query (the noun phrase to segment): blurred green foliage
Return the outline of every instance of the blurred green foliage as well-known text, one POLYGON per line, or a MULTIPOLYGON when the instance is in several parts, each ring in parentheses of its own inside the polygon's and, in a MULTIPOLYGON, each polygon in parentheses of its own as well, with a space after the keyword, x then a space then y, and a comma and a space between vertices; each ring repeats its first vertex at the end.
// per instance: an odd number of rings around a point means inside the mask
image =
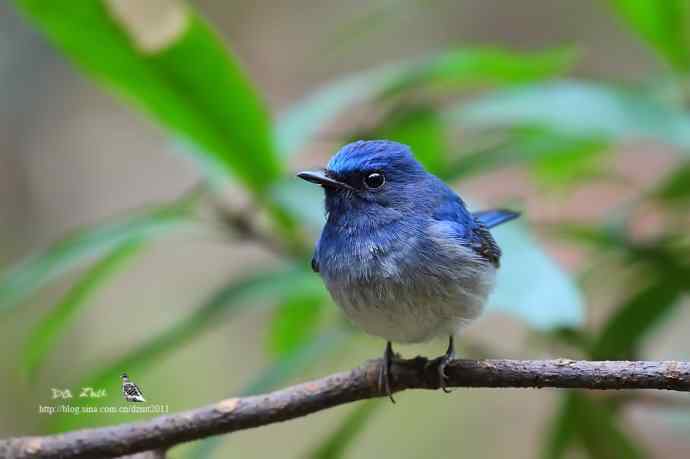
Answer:
POLYGON ((363 430, 380 404, 384 402, 380 400, 367 400, 369 401, 359 402, 349 415, 345 418, 338 428, 333 432, 321 443, 319 447, 308 456, 313 459, 334 459, 341 458, 345 455, 347 448, 361 431, 363 430))
POLYGON ((199 155, 201 160, 239 178, 253 191, 260 192, 280 175, 281 167, 273 145, 267 111, 247 77, 207 23, 190 8, 185 8, 179 33, 159 50, 142 50, 125 22, 116 17, 116 2, 81 0, 66 2, 48 2, 41 0, 22 0, 17 3, 21 10, 35 19, 49 38, 65 52, 78 66, 98 80, 146 111, 175 135, 195 146, 189 152, 199 155))
POLYGON ((650 0, 609 0, 612 6, 632 27, 646 41, 659 52, 660 57, 666 60, 673 69, 680 73, 688 73, 690 69, 690 43, 688 34, 689 4, 684 0, 666 0, 662 1, 650 0))
MULTIPOLYGON (((247 215, 228 216, 227 209, 215 208, 226 232, 251 237, 278 253, 282 262, 231 280, 194 311, 119 358, 89 372, 84 381, 94 386, 117 377, 123 368, 142 373, 159 359, 223 321, 230 320, 250 304, 274 308, 274 318, 268 330, 267 349, 274 361, 243 392, 248 395, 278 387, 355 336, 357 331, 323 318, 331 303, 319 279, 308 268, 308 250, 323 220, 319 190, 292 180, 286 163, 290 156, 299 154, 353 105, 372 104, 380 115, 367 124, 344 129, 336 140, 383 137, 407 143, 429 169, 450 182, 510 167, 523 167, 544 190, 563 190, 588 180, 610 179, 608 163, 621 143, 642 140, 668 144, 678 153, 683 165, 600 225, 562 224, 551 234, 587 248, 598 256, 624 260, 639 278, 598 331, 587 326, 580 289, 574 279, 558 267, 526 226, 512 225, 495 232, 506 256, 492 304, 522 319, 531 329, 567 346, 574 353, 598 359, 638 358, 650 332, 670 316, 688 290, 690 249, 682 220, 690 198, 690 115, 686 89, 690 58, 686 1, 678 0, 657 1, 610 0, 611 8, 669 64, 678 101, 617 83, 579 79, 559 79, 578 59, 571 47, 529 53, 485 47, 460 47, 346 76, 307 95, 271 122, 259 93, 207 22, 188 5, 179 9, 179 29, 156 47, 144 46, 127 18, 138 13, 134 2, 124 12, 112 1, 74 0, 67 2, 16 0, 17 7, 78 67, 132 106, 145 112, 184 145, 216 187, 232 182, 247 189, 256 207, 277 231, 268 231, 247 215), (636 211, 649 200, 666 208, 669 223, 662 234, 638 242, 630 228, 636 211)), ((36 378, 54 343, 67 332, 78 312, 149 241, 183 227, 208 225, 196 215, 205 195, 218 189, 202 187, 160 207, 136 212, 78 232, 0 275, 0 311, 7 312, 67 271, 97 259, 31 333, 24 353, 24 369, 36 378)), ((565 392, 545 438, 544 458, 561 458, 574 448, 593 458, 647 458, 646 449, 625 433, 619 405, 578 392, 565 392)), ((317 458, 341 457, 378 404, 361 403, 311 455, 317 458)), ((219 439, 205 441, 193 457, 210 456, 219 439)), ((55 429, 79 428, 86 418, 72 417, 55 429)))
POLYGON ((34 291, 72 268, 81 261, 100 256, 123 244, 159 237, 172 231, 193 226, 194 222, 192 208, 196 199, 194 193, 171 204, 166 204, 149 210, 137 211, 101 224, 80 230, 53 245, 44 252, 28 258, 2 275, 0 285, 0 311, 13 308, 34 291))
POLYGON ((620 427, 615 407, 609 403, 595 402, 590 396, 582 392, 574 391, 564 396, 563 403, 552 424, 552 429, 547 437, 547 444, 543 452, 543 459, 554 459, 566 457, 567 451, 574 446, 577 446, 590 457, 594 459, 635 459, 647 457, 641 449, 620 427))
POLYGON ((63 331, 68 328, 71 320, 75 318, 80 308, 87 304, 92 295, 96 294, 100 287, 119 270, 141 249, 142 245, 140 241, 129 241, 123 243, 96 263, 88 271, 83 277, 79 279, 47 315, 40 322, 32 331, 24 354, 24 365, 30 376, 34 376, 37 369, 46 357, 63 331))
POLYGON ((326 291, 312 293, 300 291, 295 294, 287 297, 278 305, 268 334, 269 340, 267 344, 267 349, 278 357, 290 354, 301 345, 312 340, 317 333, 319 323, 322 318, 323 307, 328 303, 326 291))

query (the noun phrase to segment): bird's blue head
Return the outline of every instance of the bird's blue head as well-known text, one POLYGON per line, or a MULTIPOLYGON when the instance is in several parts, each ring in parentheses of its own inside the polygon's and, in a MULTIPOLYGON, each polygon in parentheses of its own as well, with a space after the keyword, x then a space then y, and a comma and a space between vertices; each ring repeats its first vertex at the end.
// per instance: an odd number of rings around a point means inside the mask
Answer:
POLYGON ((344 219, 351 221, 364 218, 382 222, 391 221, 406 211, 414 208, 423 197, 423 184, 430 176, 413 156, 408 146, 395 142, 384 140, 352 142, 337 152, 323 170, 300 172, 297 177, 320 185, 324 188, 326 197, 326 210, 330 217, 337 220, 344 219))

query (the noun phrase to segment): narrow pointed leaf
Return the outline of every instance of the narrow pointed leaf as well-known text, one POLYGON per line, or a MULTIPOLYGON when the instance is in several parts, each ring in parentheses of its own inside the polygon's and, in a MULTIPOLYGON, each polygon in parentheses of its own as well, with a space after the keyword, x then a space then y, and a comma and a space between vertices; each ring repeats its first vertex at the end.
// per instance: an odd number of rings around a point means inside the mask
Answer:
MULTIPOLYGON (((345 331, 338 329, 329 329, 324 331, 312 340, 302 343, 290 352, 277 359, 266 367, 240 391, 239 396, 255 395, 274 390, 286 384, 292 379, 310 368, 326 356, 336 351, 347 342, 351 335, 345 331)), ((192 449, 188 457, 194 459, 208 459, 214 456, 214 452, 219 448, 226 437, 217 436, 205 439, 192 449)))
POLYGON ((112 380, 125 369, 133 372, 138 369, 143 370, 155 360, 163 357, 222 321, 227 320, 247 308, 264 307, 273 304, 276 300, 300 292, 322 291, 323 287, 320 281, 310 272, 305 271, 302 267, 293 267, 289 266, 275 271, 258 273, 240 280, 234 280, 210 296, 208 300, 198 309, 178 321, 115 361, 86 379, 92 387, 100 387, 112 380))
POLYGON ((561 397, 561 402, 554 417, 549 420, 549 425, 541 455, 542 459, 562 459, 566 457, 567 451, 576 444, 578 439, 578 419, 575 414, 577 398, 571 394, 566 394, 561 397))
POLYGON ((579 437, 584 448, 592 459, 644 459, 646 455, 640 446, 619 427, 620 416, 606 404, 606 400, 595 400, 585 393, 576 392, 570 396, 574 397, 573 409, 570 414, 576 417, 579 437))
MULTIPOLYGON (((309 271, 304 270, 301 263, 298 267, 286 265, 269 272, 259 272, 231 282, 210 295, 208 299, 199 308, 160 331, 152 332, 152 336, 122 356, 106 364, 81 380, 79 387, 112 388, 118 384, 122 372, 138 375, 142 375, 157 362, 212 328, 249 309, 255 311, 272 306, 284 296, 294 295, 298 291, 308 292, 314 289, 324 289, 319 280, 309 271)), ((78 416, 55 418, 57 422, 53 427, 62 430, 72 430, 93 425, 93 418, 78 416)), ((90 405, 102 403, 112 403, 112 395, 99 401, 86 399, 90 405)), ((113 424, 110 418, 98 418, 99 422, 113 424)), ((79 403, 81 399, 75 399, 74 403, 79 403)))
POLYGON ((605 250, 628 251, 632 250, 631 243, 623 228, 616 226, 597 226, 585 225, 578 223, 567 222, 548 226, 549 232, 555 236, 580 244, 590 246, 600 252, 605 250))
POLYGON ((599 335, 592 344, 590 350, 592 358, 610 360, 635 358, 646 337, 668 317, 688 290, 687 279, 690 275, 686 251, 672 246, 673 239, 669 240, 662 239, 654 243, 638 243, 631 240, 622 227, 594 227, 576 224, 564 224, 556 227, 554 232, 575 241, 591 245, 599 254, 606 250, 623 256, 627 264, 639 268, 643 277, 639 281, 640 287, 624 301, 605 323, 599 335))
POLYGON ((164 206, 155 209, 133 213, 124 217, 115 218, 108 222, 81 230, 56 243, 44 251, 31 256, 0 275, 0 311, 9 310, 25 299, 32 293, 60 275, 82 262, 99 256, 121 244, 137 239, 150 237, 168 232, 174 228, 192 226, 192 222, 178 206, 164 206))
POLYGON ((311 339, 301 343, 279 358, 275 359, 273 363, 265 368, 240 392, 242 396, 261 394, 278 388, 288 380, 297 376, 311 367, 322 358, 339 349, 353 336, 347 329, 327 328, 311 339))
POLYGON ((123 268, 142 247, 142 242, 134 240, 126 242, 118 246, 108 255, 91 267, 87 271, 71 288, 52 310, 47 314, 31 332, 24 351, 23 357, 25 370, 32 376, 54 347, 56 342, 74 320, 80 308, 84 307, 98 290, 115 274, 123 268))
POLYGON ((568 135, 542 128, 514 128, 502 133, 500 138, 485 146, 470 148, 451 159, 448 165, 440 171, 440 176, 447 180, 457 180, 461 178, 478 175, 517 165, 526 165, 528 169, 544 182, 552 184, 565 182, 570 183, 591 173, 597 172, 609 143, 600 137, 583 137, 568 135))
POLYGON ((679 211, 685 211, 690 203, 690 161, 687 161, 678 167, 674 168, 656 189, 652 191, 652 196, 663 201, 666 204, 677 207, 679 211))
POLYGON ((71 0, 67 2, 55 2, 40 0, 17 0, 18 8, 44 32, 49 41, 56 45, 80 68, 96 80, 144 111, 185 143, 193 146, 188 152, 198 157, 204 165, 213 164, 221 173, 234 175, 255 191, 260 192, 279 176, 281 167, 275 154, 267 111, 241 68, 214 31, 186 2, 171 0, 156 3, 156 10, 137 0, 71 0))
POLYGON ((376 400, 370 400, 361 402, 348 414, 334 431, 324 439, 318 447, 312 452, 307 455, 308 458, 315 459, 341 459, 345 457, 349 446, 355 441, 357 437, 366 427, 375 414, 376 410, 381 408, 386 401, 376 400))
POLYGON ((563 72, 574 60, 575 56, 571 49, 563 49, 533 53, 521 53, 489 48, 461 48, 440 53, 432 57, 399 62, 345 77, 323 87, 295 104, 279 117, 276 129, 276 137, 279 150, 286 155, 297 153, 309 143, 322 128, 332 122, 349 107, 382 96, 390 96, 422 86, 434 85, 458 87, 515 84, 542 79, 563 72))
POLYGON ((280 114, 277 122, 275 135, 279 151, 286 157, 298 153, 309 143, 314 139, 321 129, 333 121, 349 107, 370 99, 384 90, 406 66, 404 64, 391 65, 345 77, 316 90, 292 106, 285 112, 280 114))
POLYGON ((613 315, 606 323, 592 350, 592 359, 602 360, 635 359, 644 338, 667 316, 678 303, 683 292, 679 285, 667 278, 654 281, 648 286, 631 296, 613 315))
POLYGON ((324 305, 328 303, 328 294, 324 288, 322 291, 309 294, 300 292, 286 298, 277 307, 269 327, 268 340, 267 346, 270 353, 278 357, 289 354, 306 342, 314 338, 322 315, 324 305))
POLYGON ((588 453, 588 457, 595 459, 643 459, 646 455, 641 447, 621 429, 618 413, 610 407, 605 399, 598 400, 592 399, 585 393, 574 391, 565 394, 542 453, 542 459, 562 459, 571 455, 567 454, 575 447, 581 447, 588 453))
POLYGON ((689 6, 687 0, 609 0, 615 11, 619 13, 639 35, 651 45, 671 66, 676 71, 687 73, 690 69, 690 51, 688 37, 689 6))
POLYGON ((519 53, 496 48, 461 48, 438 54, 414 63, 406 72, 402 73, 385 91, 384 95, 394 95, 406 90, 422 86, 451 87, 479 86, 484 87, 518 84, 541 80, 559 74, 574 62, 576 55, 574 50, 565 48, 534 53, 519 53))
POLYGON ((430 172, 439 175, 443 173, 447 168, 448 141, 447 137, 446 126, 438 112, 429 106, 420 105, 408 107, 394 107, 388 117, 382 121, 381 125, 371 132, 355 133, 356 138, 365 140, 372 139, 386 139, 399 142, 408 145, 414 153, 416 159, 422 163, 430 172))

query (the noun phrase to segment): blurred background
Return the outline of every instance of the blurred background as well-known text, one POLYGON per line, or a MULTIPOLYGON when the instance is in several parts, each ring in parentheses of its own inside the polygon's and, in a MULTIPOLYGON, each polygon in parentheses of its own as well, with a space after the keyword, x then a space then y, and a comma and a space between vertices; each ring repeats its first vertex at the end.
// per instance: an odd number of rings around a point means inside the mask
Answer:
MULTIPOLYGON (((139 420, 146 414, 38 414, 39 405, 54 404, 52 388, 71 389, 75 406, 122 406, 119 376, 124 370, 142 387, 148 401, 178 412, 238 394, 258 393, 352 367, 382 354, 384 343, 350 328, 309 269, 309 258, 323 218, 320 190, 292 179, 299 168, 323 165, 342 144, 358 138, 388 138, 410 144, 418 158, 468 199, 472 207, 505 206, 523 211, 522 221, 495 231, 506 256, 489 312, 462 336, 462 357, 690 360, 689 259, 690 147, 690 7, 685 0, 524 0, 289 2, 134 0, 0 1, 0 324, 1 436, 40 434, 139 420), (107 390, 107 397, 92 400, 76 397, 83 386, 107 390)), ((419 391, 398 394, 398 405, 376 401, 340 407, 297 420, 173 448, 170 457, 501 457, 682 458, 690 456, 690 399, 684 394, 474 389, 445 394, 419 391)), ((441 342, 396 348, 405 356, 442 354, 441 342)))

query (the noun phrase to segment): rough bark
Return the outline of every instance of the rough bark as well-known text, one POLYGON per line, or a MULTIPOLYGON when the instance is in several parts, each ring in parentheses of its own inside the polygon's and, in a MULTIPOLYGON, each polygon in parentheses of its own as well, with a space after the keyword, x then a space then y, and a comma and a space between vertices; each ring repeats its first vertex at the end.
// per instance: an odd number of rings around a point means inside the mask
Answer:
MULTIPOLYGON (((0 441, 0 457, 11 459, 26 458, 89 458, 116 457, 152 450, 164 450, 177 444, 206 437, 285 421, 339 405, 383 395, 377 383, 381 361, 375 360, 352 370, 262 395, 227 399, 208 406, 140 422, 104 428, 81 430, 53 436, 12 438, 0 441)), ((446 367, 449 386, 460 387, 511 388, 630 389, 657 389, 681 391, 690 391, 690 362, 668 361, 654 362, 636 361, 580 361, 560 359, 540 361, 496 360, 455 360, 446 367)), ((392 367, 392 390, 396 392, 408 389, 436 389, 439 385, 436 362, 419 357, 414 359, 395 361, 392 367)))

